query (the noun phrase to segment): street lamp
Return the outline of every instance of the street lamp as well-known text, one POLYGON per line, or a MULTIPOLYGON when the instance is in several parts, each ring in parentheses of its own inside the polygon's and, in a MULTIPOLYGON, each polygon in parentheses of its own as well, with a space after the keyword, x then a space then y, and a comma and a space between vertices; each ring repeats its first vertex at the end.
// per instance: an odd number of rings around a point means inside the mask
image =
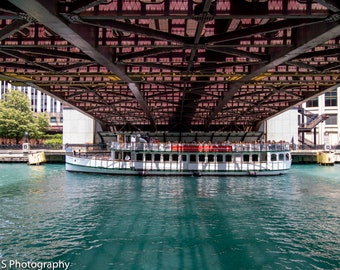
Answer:
POLYGON ((27 131, 24 132, 25 141, 27 144, 29 137, 29 132, 27 131))

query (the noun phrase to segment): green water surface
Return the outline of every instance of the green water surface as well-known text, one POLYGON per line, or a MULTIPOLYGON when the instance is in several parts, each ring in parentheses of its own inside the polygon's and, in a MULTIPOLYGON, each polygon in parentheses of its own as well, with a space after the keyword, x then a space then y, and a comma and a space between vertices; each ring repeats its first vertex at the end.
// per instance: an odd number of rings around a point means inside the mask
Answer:
POLYGON ((315 165, 295 165, 288 175, 271 177, 125 177, 65 172, 64 165, 52 164, 41 166, 28 166, 24 164, 0 164, 0 269, 18 269, 9 267, 9 261, 26 262, 68 262, 71 270, 86 269, 90 270, 119 269, 289 269, 340 269, 340 164, 333 167, 322 167, 315 165))

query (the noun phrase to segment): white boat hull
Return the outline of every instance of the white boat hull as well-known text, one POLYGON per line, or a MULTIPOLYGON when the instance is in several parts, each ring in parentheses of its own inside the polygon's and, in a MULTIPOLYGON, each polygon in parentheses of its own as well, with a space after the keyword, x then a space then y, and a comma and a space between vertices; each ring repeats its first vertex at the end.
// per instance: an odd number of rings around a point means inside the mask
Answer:
POLYGON ((149 175, 160 176, 158 175, 190 176, 194 175, 201 176, 243 176, 250 175, 255 176, 268 175, 279 175, 287 173, 291 165, 291 160, 268 162, 230 163, 198 162, 200 163, 182 162, 149 162, 127 161, 115 161, 108 159, 87 158, 83 157, 66 156, 66 170, 74 172, 96 173, 118 175, 149 175))

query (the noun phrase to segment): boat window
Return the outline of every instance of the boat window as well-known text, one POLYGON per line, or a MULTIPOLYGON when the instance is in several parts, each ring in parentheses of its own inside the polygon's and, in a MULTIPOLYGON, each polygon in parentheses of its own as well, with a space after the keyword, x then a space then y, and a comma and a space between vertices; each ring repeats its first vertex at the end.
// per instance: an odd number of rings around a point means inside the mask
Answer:
POLYGON ((255 162, 259 161, 259 156, 257 154, 253 154, 252 157, 252 161, 255 162))
POLYGON ((290 160, 290 157, 288 153, 286 155, 286 160, 290 160))
POLYGON ((219 154, 217 156, 217 162, 223 162, 223 155, 219 154))
POLYGON ((187 155, 182 155, 181 158, 182 161, 187 161, 187 155))
POLYGON ((154 161, 160 161, 161 157, 161 155, 159 154, 155 154, 154 157, 154 161))
POLYGON ((243 155, 243 161, 245 162, 249 162, 250 160, 250 156, 248 154, 244 154, 246 155, 243 155))
POLYGON ((119 152, 115 152, 115 158, 114 156, 115 160, 120 160, 121 158, 121 153, 119 152))
POLYGON ((263 161, 267 161, 267 153, 265 152, 261 152, 260 157, 260 159, 263 163, 263 161))
POLYGON ((169 154, 164 154, 163 157, 163 161, 169 161, 170 159, 170 158, 169 154))
POLYGON ((280 154, 279 155, 279 160, 282 161, 284 160, 284 154, 282 153, 280 154))
POLYGON ((145 160, 148 161, 152 161, 152 154, 146 154, 145 156, 145 160))
POLYGON ((235 163, 239 163, 242 162, 242 155, 238 154, 234 156, 234 161, 235 163))
POLYGON ((196 162, 196 155, 192 154, 191 156, 190 154, 190 162, 196 162))
POLYGON ((129 154, 130 153, 125 153, 124 155, 124 159, 125 161, 129 161, 131 158, 129 154))
POLYGON ((205 155, 199 155, 199 160, 200 162, 204 162, 205 160, 205 155))
POLYGON ((172 157, 172 161, 178 161, 179 159, 179 155, 177 154, 173 154, 172 157))
POLYGON ((208 162, 214 162, 214 155, 209 154, 208 157, 208 162))
POLYGON ((275 154, 271 154, 271 161, 277 161, 277 155, 275 154))
POLYGON ((143 161, 143 154, 139 153, 138 155, 137 153, 137 159, 136 157, 137 161, 143 161))
POLYGON ((231 162, 232 160, 232 155, 226 155, 226 162, 231 162))

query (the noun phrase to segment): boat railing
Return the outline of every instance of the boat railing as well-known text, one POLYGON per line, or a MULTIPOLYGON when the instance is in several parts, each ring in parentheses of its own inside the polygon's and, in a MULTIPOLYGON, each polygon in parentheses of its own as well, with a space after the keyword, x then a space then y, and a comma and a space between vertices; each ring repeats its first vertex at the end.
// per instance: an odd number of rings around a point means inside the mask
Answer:
POLYGON ((275 143, 233 143, 227 144, 221 143, 217 144, 211 143, 175 143, 171 142, 163 143, 135 143, 131 142, 127 143, 111 142, 111 150, 132 151, 151 151, 174 152, 225 152, 264 151, 290 151, 290 144, 285 142, 275 143))

